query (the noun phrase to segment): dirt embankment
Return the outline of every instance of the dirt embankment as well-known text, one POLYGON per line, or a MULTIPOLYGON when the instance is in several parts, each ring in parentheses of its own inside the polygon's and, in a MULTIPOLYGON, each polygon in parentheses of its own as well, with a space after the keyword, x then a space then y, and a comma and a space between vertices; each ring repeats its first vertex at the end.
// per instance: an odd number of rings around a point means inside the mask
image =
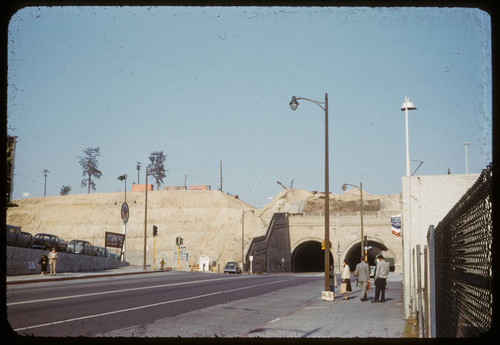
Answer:
MULTIPOLYGON (((246 203, 218 191, 156 191, 148 193, 148 203, 146 233, 147 264, 152 264, 154 247, 156 267, 162 257, 168 266, 175 266, 176 237, 183 237, 190 264, 197 264, 201 255, 209 256, 210 263, 215 261, 221 265, 228 261, 242 261, 242 234, 244 238, 245 251, 253 237, 264 235, 272 215, 278 212, 315 212, 324 210, 324 194, 315 194, 301 189, 288 189, 282 191, 264 208, 258 209, 246 203), (158 227, 158 234, 153 243, 152 231, 153 224, 158 227)), ((7 210, 7 224, 21 226, 23 231, 29 232, 34 235, 38 233, 52 233, 66 240, 79 239, 86 240, 97 246, 104 246, 105 232, 127 233, 126 260, 133 264, 142 265, 144 252, 145 192, 127 192, 127 201, 130 211, 130 217, 125 229, 120 216, 121 205, 124 200, 124 193, 110 193, 57 196, 25 199, 13 201, 20 206, 7 210)), ((341 195, 331 194, 329 207, 333 211, 359 211, 359 190, 350 190, 341 195)), ((364 211, 377 211, 383 206, 379 197, 363 192, 364 211)))

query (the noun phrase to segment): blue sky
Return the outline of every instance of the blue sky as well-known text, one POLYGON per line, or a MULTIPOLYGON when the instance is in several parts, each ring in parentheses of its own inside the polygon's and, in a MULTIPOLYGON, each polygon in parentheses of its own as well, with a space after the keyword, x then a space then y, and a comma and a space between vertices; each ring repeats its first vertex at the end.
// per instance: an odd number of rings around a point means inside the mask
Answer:
MULTIPOLYGON (((326 92, 329 98, 330 192, 341 193, 342 183, 363 184, 363 189, 372 194, 400 193, 402 176, 406 173, 405 128, 404 113, 400 109, 406 95, 418 108, 410 113, 410 157, 424 162, 418 170, 417 175, 465 173, 464 141, 470 142, 468 149, 469 173, 479 173, 492 159, 492 88, 490 15, 477 9, 454 8, 177 7, 31 7, 21 9, 10 19, 8 40, 8 134, 18 136, 13 197, 21 199, 26 192, 33 197, 44 196, 43 168, 50 171, 47 178, 47 195, 58 195, 63 184, 72 186, 71 194, 85 194, 87 190, 81 187, 82 171, 77 159, 86 147, 101 147, 100 167, 103 175, 96 183, 96 193, 123 191, 124 185, 116 177, 128 173, 128 187, 137 180, 136 162, 142 162, 140 182, 144 184, 144 169, 152 152, 162 150, 167 156, 165 185, 183 185, 186 174, 188 185, 207 184, 219 188, 219 163, 223 163, 223 189, 260 208, 283 189, 275 181, 309 190, 324 191, 324 112, 313 103, 302 101, 295 112, 288 105, 293 95, 323 101, 326 92)), ((412 172, 419 165, 413 161, 412 172)))

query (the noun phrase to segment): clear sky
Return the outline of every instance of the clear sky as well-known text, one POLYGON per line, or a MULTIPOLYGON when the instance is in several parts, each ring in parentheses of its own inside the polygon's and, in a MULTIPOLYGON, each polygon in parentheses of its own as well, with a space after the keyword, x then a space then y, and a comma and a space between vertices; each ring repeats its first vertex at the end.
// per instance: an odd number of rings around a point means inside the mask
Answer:
MULTIPOLYGON (((140 183, 145 181, 145 167, 152 152, 163 150, 167 156, 165 185, 181 186, 187 174, 187 185, 206 184, 217 190, 220 184, 220 160, 223 167, 223 189, 260 208, 283 189, 275 181, 298 188, 324 191, 324 112, 315 104, 303 100, 295 112, 289 106, 292 95, 323 101, 327 92, 329 99, 330 192, 341 193, 342 183, 363 184, 363 189, 372 194, 392 194, 401 192, 401 177, 406 174, 405 119, 401 106, 406 95, 416 106, 409 119, 410 158, 424 162, 416 175, 465 174, 465 142, 468 142, 468 173, 479 173, 492 159, 492 105, 491 32, 490 16, 481 10, 460 8, 174 7, 30 7, 21 9, 10 19, 8 39, 8 133, 17 137, 13 198, 44 196, 43 170, 47 168, 47 195, 58 195, 63 184, 71 186, 71 194, 85 194, 87 190, 81 187, 82 171, 77 159, 86 147, 101 147, 99 167, 103 175, 96 183, 96 193, 124 191, 124 183, 116 177, 128 173, 127 190, 137 179, 136 161, 142 164, 140 183)), ((420 163, 412 162, 412 172, 420 163)))

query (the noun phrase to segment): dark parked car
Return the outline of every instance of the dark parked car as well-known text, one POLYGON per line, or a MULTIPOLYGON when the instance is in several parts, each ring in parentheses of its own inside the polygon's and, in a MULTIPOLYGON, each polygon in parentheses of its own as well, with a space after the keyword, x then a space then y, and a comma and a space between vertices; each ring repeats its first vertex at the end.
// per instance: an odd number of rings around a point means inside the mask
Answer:
POLYGON ((39 233, 33 237, 33 241, 32 248, 46 250, 50 250, 55 247, 57 252, 65 252, 67 244, 63 239, 61 239, 57 236, 50 234, 43 233, 39 233))
POLYGON ((243 272, 242 271, 237 262, 228 262, 225 266, 223 271, 225 272, 223 273, 235 273, 239 274, 243 272))
POLYGON ((92 255, 94 254, 93 247, 90 242, 82 240, 71 240, 67 246, 67 248, 66 252, 71 253, 86 255, 92 255))
POLYGON ((109 253, 107 249, 103 247, 93 246, 93 254, 94 256, 105 257, 109 257, 109 253))
POLYGON ((7 240, 6 238, 7 245, 21 247, 26 247, 31 248, 33 238, 31 234, 26 232, 22 232, 20 227, 9 225, 7 223, 6 227, 7 233, 7 240))

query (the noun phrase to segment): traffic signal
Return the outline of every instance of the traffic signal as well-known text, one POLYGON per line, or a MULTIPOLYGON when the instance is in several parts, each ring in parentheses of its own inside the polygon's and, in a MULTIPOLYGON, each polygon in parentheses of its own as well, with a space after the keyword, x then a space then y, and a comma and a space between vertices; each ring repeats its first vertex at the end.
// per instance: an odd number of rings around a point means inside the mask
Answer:
POLYGON ((153 236, 157 236, 158 233, 158 229, 156 225, 153 225, 153 236))
MULTIPOLYGON (((321 249, 324 250, 325 250, 325 241, 324 239, 321 245, 321 249)), ((332 247, 332 243, 329 241, 328 240, 329 244, 329 248, 331 249, 332 247)))
POLYGON ((183 245, 183 239, 184 238, 180 237, 180 245, 183 245))

